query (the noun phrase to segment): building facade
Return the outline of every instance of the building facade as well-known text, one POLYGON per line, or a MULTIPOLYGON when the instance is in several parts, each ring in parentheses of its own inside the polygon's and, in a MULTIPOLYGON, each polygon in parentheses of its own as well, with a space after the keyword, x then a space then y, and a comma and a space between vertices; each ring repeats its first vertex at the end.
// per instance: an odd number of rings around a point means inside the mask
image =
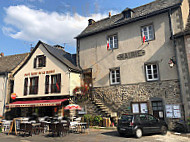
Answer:
POLYGON ((12 91, 13 83, 13 78, 12 76, 14 73, 21 65, 27 57, 29 54, 27 53, 14 55, 6 56, 5 57, 3 53, 1 53, 0 58, 0 115, 4 116, 4 115, 6 111, 5 106, 6 103, 10 101, 10 94, 11 94, 13 90, 12 91))
POLYGON ((96 22, 92 19, 89 20, 89 25, 81 34, 76 37, 77 41, 77 49, 79 66, 84 70, 84 81, 86 75, 91 76, 91 83, 93 86, 93 94, 98 99, 103 98, 104 104, 119 115, 125 113, 150 113, 157 117, 164 119, 169 122, 181 120, 184 120, 186 116, 182 102, 183 98, 179 76, 178 66, 176 66, 176 50, 174 43, 173 35, 181 31, 187 23, 189 11, 189 4, 188 0, 157 0, 148 4, 132 9, 127 8, 119 14, 114 15, 96 22))
POLYGON ((58 45, 54 46, 51 46, 40 41, 38 43, 22 66, 15 72, 14 77, 14 92, 16 95, 16 99, 14 100, 7 106, 10 111, 13 111, 13 114, 19 116, 28 116, 35 112, 40 116, 52 116, 56 115, 63 116, 64 114, 64 106, 68 103, 68 99, 72 96, 73 90, 76 86, 80 86, 80 69, 76 65, 76 55, 73 55, 66 52, 63 47, 58 45))

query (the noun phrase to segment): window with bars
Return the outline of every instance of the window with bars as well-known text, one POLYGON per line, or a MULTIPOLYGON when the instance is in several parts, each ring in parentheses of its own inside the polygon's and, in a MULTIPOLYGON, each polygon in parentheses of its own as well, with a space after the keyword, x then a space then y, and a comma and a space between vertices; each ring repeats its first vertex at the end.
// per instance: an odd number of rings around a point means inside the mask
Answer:
POLYGON ((118 68, 114 68, 116 69, 110 69, 110 81, 111 85, 121 84, 120 83, 120 69, 118 68))
POLYGON ((30 86, 29 93, 30 94, 38 94, 38 85, 39 77, 34 77, 30 78, 30 85, 29 88, 30 86))
POLYGON ((34 68, 36 68, 45 67, 46 65, 46 56, 42 55, 40 55, 35 58, 34 59, 34 68))
POLYGON ((118 48, 118 36, 116 35, 111 35, 113 36, 108 36, 107 42, 109 43, 108 46, 109 46, 108 49, 114 49, 118 48))
POLYGON ((145 26, 141 28, 142 33, 142 37, 144 37, 145 35, 146 40, 144 41, 154 40, 155 36, 154 38, 154 32, 153 25, 147 25, 149 26, 145 26))
POLYGON ((145 64, 146 73, 146 77, 147 81, 154 81, 159 80, 159 78, 158 65, 156 64, 147 64, 146 66, 145 64))

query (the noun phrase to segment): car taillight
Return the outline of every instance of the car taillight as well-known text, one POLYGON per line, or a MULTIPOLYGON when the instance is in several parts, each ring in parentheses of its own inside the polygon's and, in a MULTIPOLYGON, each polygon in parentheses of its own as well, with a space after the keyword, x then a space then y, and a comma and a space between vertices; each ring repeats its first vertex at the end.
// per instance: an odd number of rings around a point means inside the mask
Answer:
POLYGON ((132 122, 130 122, 130 126, 133 126, 135 124, 132 122))

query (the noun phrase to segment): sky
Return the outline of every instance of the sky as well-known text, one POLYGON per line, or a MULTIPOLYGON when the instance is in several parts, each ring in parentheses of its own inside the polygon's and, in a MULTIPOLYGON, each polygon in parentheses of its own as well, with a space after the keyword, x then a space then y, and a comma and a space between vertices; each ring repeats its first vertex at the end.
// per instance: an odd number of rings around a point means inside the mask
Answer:
POLYGON ((30 52, 30 48, 35 46, 39 40, 51 45, 58 45, 64 46, 66 51, 73 54, 76 53, 76 41, 74 38, 82 32, 88 25, 88 19, 92 18, 97 21, 108 16, 109 11, 113 15, 120 13, 127 7, 134 8, 148 3, 154 0, 0 0, 0 53, 3 52, 5 56, 9 55, 25 53, 30 52))

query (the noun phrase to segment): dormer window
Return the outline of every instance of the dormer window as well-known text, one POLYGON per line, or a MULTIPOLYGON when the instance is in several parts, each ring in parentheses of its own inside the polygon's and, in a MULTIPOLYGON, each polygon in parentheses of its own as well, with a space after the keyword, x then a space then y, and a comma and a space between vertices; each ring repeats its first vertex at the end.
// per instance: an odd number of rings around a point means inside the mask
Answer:
POLYGON ((132 18, 132 14, 134 13, 132 9, 128 8, 127 8, 122 12, 125 19, 126 18, 132 18))
POLYGON ((46 56, 42 55, 37 56, 34 60, 34 68, 39 68, 47 66, 46 65, 46 56))

